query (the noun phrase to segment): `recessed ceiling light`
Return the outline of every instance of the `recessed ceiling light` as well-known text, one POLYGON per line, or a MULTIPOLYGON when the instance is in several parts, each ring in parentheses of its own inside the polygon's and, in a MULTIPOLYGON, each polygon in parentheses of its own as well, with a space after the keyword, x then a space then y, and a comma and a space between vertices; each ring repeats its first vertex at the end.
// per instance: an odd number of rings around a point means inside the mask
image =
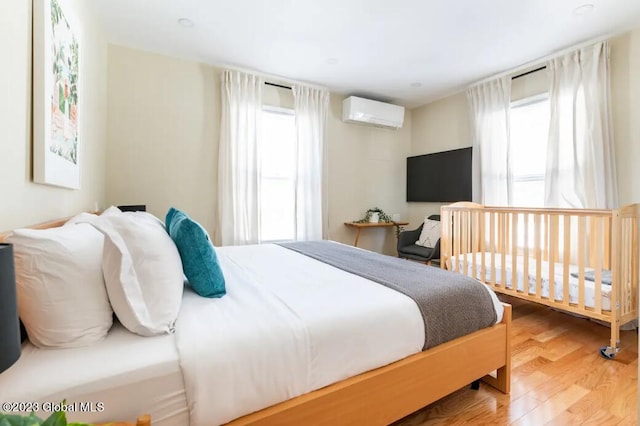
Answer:
POLYGON ((589 4, 584 4, 575 8, 572 13, 576 16, 581 16, 586 15, 592 12, 594 8, 593 4, 587 3, 589 4))
POLYGON ((420 82, 414 82, 409 85, 414 88, 418 88, 422 86, 422 83, 420 82))
POLYGON ((177 20, 179 21, 178 22, 181 26, 186 28, 190 28, 194 27, 195 24, 194 23, 191 19, 187 18, 181 18, 177 20))
POLYGON ((335 58, 328 58, 326 61, 327 64, 331 65, 335 65, 339 63, 339 59, 335 58))

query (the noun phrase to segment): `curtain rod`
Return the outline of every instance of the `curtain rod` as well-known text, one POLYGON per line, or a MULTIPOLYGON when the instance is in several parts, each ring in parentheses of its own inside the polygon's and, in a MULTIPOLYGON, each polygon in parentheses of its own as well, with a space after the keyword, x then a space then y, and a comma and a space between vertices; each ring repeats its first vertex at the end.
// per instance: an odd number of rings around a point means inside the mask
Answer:
POLYGON ((535 69, 519 74, 512 77, 511 80, 514 80, 525 76, 539 71, 543 70, 547 68, 546 66, 542 66, 535 69))
POLYGON ((601 42, 607 41, 631 30, 627 28, 623 28, 611 33, 576 44, 563 49, 558 50, 550 54, 536 59, 516 67, 473 82, 462 87, 458 90, 442 97, 446 97, 465 90, 469 87, 473 86, 493 80, 497 78, 503 77, 513 73, 521 71, 532 66, 536 66, 549 60, 585 47, 601 42))
MULTIPOLYGON (((295 80, 290 78, 279 75, 274 74, 270 74, 246 68, 239 67, 227 64, 217 64, 216 66, 224 69, 231 70, 239 71, 241 72, 260 76, 264 79, 269 79, 283 82, 286 84, 297 84, 302 86, 309 87, 317 89, 330 91, 328 87, 323 85, 308 82, 299 80, 295 80)), ((291 87, 285 85, 284 88, 289 90, 291 87)))
POLYGON ((278 84, 274 83, 268 82, 265 81, 264 85, 268 85, 285 89, 292 90, 292 87, 278 84))

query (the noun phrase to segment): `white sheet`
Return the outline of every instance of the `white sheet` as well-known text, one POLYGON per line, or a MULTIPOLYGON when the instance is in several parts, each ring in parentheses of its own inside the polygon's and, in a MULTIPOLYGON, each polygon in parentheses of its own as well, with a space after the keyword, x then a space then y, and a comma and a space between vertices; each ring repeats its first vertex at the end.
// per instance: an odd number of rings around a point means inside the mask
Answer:
MULTIPOLYGON (((186 291, 180 316, 176 325, 177 342, 190 406, 192 426, 220 424, 277 403, 419 352, 424 342, 424 327, 418 307, 410 298, 383 286, 276 245, 224 247, 217 250, 227 283, 227 295, 220 299, 204 299, 186 291)), ((489 290, 498 306, 498 315, 502 318, 502 307, 493 293, 489 290)))
POLYGON ((276 245, 222 247, 217 251, 228 286, 226 296, 220 299, 202 299, 191 293, 185 295, 181 314, 176 325, 176 334, 191 413, 191 426, 219 424, 343 379, 392 362, 420 351, 424 340, 424 327, 417 305, 408 297, 387 288, 276 245))
MULTIPOLYGON (((481 277, 481 265, 483 253, 475 253, 475 258, 471 252, 461 256, 457 259, 460 271, 464 271, 463 263, 466 256, 468 276, 472 276, 472 265, 475 259, 476 266, 477 278, 490 283, 491 277, 491 253, 485 251, 484 255, 485 263, 485 278, 481 277)), ((554 295, 556 301, 562 301, 564 297, 564 286, 563 263, 555 263, 554 268, 554 295)), ((570 273, 577 273, 579 268, 575 265, 569 265, 569 297, 570 303, 578 304, 578 291, 579 283, 578 278, 573 277, 570 273)), ((536 294, 536 260, 532 257, 529 261, 527 280, 529 294, 536 294)), ((541 291, 543 297, 549 297, 549 262, 541 261, 541 291)), ((595 294, 595 282, 585 280, 585 306, 594 308, 595 294)), ((518 291, 524 291, 524 259, 521 255, 516 258, 517 266, 517 287, 518 291)), ((610 298, 611 292, 611 286, 602 284, 602 310, 610 310, 611 306, 610 298)), ((507 288, 512 288, 512 259, 511 255, 505 255, 506 271, 506 282, 504 283, 507 288)), ((500 255, 495 255, 495 281, 500 282, 502 275, 502 259, 500 255)), ((592 270, 585 267, 585 271, 592 270)), ((452 259, 456 261, 455 255, 452 259)))
MULTIPOLYGON (((23 346, 21 357, 14 365, 0 375, 0 402, 41 402, 60 403, 64 398, 69 403, 80 402, 104 403, 104 412, 68 412, 68 420, 85 422, 134 421, 140 414, 153 413, 153 426, 184 426, 189 424, 187 405, 182 375, 179 365, 174 334, 152 337, 141 337, 131 333, 119 324, 115 324, 104 340, 90 346, 66 349, 40 349, 27 342, 23 346)), ((35 413, 43 418, 50 414, 43 411, 35 413)))

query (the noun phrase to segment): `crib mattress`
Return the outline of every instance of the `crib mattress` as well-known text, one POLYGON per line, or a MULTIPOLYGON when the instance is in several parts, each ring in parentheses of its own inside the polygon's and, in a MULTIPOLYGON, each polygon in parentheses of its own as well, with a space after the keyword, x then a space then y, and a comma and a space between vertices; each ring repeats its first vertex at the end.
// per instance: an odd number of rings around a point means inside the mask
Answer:
MULTIPOLYGON (((473 264, 477 265, 475 278, 487 283, 491 282, 492 273, 491 258, 492 254, 488 252, 479 252, 477 253, 468 253, 452 257, 453 263, 457 262, 460 271, 469 276, 473 276, 473 264), (481 267, 483 256, 485 267, 485 273, 483 278, 481 267), (464 270, 464 263, 466 257, 467 271, 464 270)), ((516 256, 517 280, 516 287, 518 291, 525 292, 525 282, 528 294, 536 295, 536 258, 529 258, 528 270, 525 277, 524 256, 516 256)), ((564 264, 555 262, 553 275, 554 289, 554 300, 562 302, 564 298, 564 264)), ((568 276, 569 290, 569 302, 577 305, 579 294, 579 279, 570 274, 577 274, 579 270, 578 266, 570 264, 568 276)), ((541 261, 541 297, 549 298, 550 279, 549 268, 549 262, 541 261)), ((584 279, 584 288, 585 306, 591 308, 595 307, 595 282, 584 279)), ((513 274, 512 270, 513 260, 511 255, 504 255, 505 287, 513 290, 513 274)), ((601 283, 601 303, 602 309, 607 311, 611 310, 611 285, 601 283)), ((503 263, 502 255, 496 253, 494 258, 495 272, 495 282, 502 282, 503 263)), ((585 268, 585 273, 594 269, 585 268)))

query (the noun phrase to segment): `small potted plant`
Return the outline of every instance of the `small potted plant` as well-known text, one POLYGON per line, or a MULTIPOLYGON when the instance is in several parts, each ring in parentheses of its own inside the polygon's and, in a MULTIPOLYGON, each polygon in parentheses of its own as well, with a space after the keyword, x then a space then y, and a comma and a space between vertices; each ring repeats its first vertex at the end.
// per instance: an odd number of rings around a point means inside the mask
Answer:
POLYGON ((396 238, 400 232, 404 230, 401 226, 397 225, 397 221, 395 221, 387 214, 383 210, 378 207, 374 207, 366 211, 365 216, 361 219, 353 222, 358 223, 380 223, 378 222, 392 223, 396 225, 396 238))
POLYGON ((356 222, 359 223, 374 222, 372 223, 383 222, 389 223, 394 222, 389 215, 387 215, 381 208, 375 207, 367 210, 364 217, 356 222))

